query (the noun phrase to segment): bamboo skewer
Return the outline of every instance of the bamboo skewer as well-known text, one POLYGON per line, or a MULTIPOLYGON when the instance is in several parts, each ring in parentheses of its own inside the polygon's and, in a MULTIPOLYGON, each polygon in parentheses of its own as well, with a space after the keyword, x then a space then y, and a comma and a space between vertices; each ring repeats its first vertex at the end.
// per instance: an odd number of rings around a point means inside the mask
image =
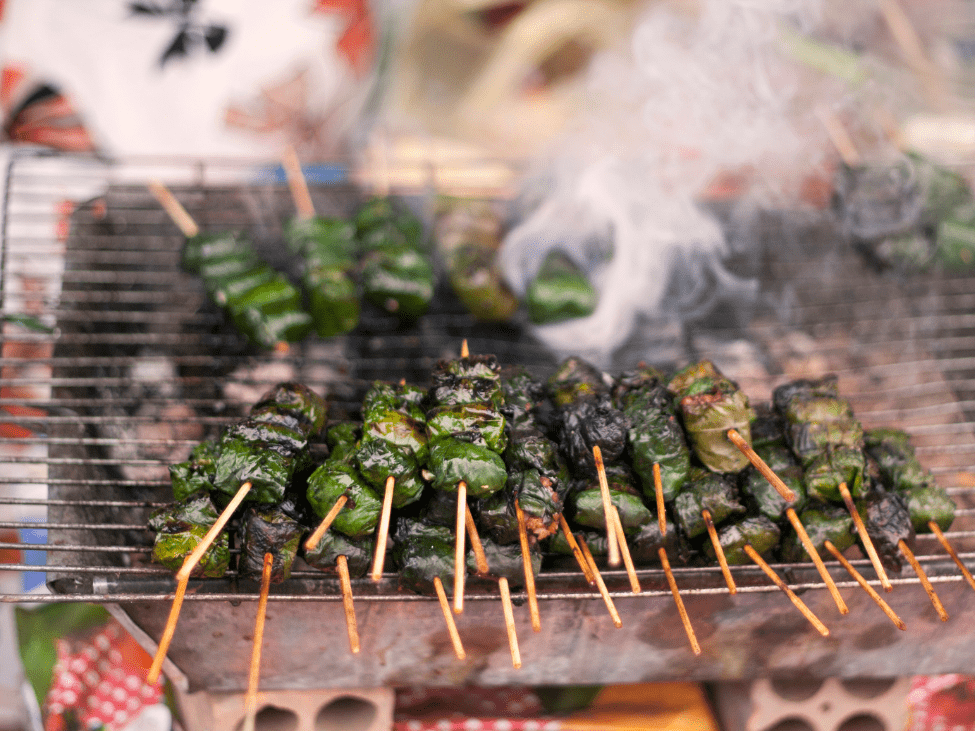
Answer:
POLYGON ((860 164, 862 160, 861 156, 846 127, 839 119, 834 112, 822 106, 817 106, 815 112, 841 159, 849 167, 854 167, 860 164))
POLYGON ((822 636, 829 636, 829 630, 763 559, 751 545, 745 544, 744 549, 748 556, 761 568, 777 587, 783 591, 794 605, 822 636))
POLYGON ((375 582, 381 581, 383 571, 389 528, 395 484, 395 476, 389 475, 386 480, 380 521, 377 531, 377 538, 371 575, 371 579, 375 582))
POLYGON ((653 463, 653 476, 655 491, 659 530, 662 538, 666 535, 666 517, 663 492, 662 480, 660 467, 658 463, 653 463))
POLYGON ((697 639, 681 596, 667 556, 665 549, 662 547, 658 549, 658 555, 664 571, 680 617, 692 649, 693 655, 700 655, 702 651, 697 639))
POLYGON ((148 185, 149 189, 163 209, 187 239, 199 235, 200 229, 198 225, 182 205, 168 189, 161 182, 153 180, 148 185))
POLYGON ((525 579, 525 583, 531 620, 531 625, 534 632, 541 632, 541 627, 539 609, 535 586, 534 575, 528 540, 526 523, 524 513, 517 498, 514 502, 518 524, 520 545, 525 579))
POLYGON ((928 521, 928 527, 937 538, 943 547, 948 553, 958 567, 965 579, 972 588, 975 589, 975 579, 961 560, 957 553, 951 545, 937 523, 933 521, 928 521))
POLYGON ((893 610, 875 590, 869 584, 866 580, 830 541, 826 540, 824 544, 826 548, 860 585, 882 610, 900 630, 906 630, 906 625, 893 610))
POLYGON ((465 337, 462 341, 460 352, 460 358, 470 358, 470 353, 467 339, 465 337))
POLYGON ((245 699, 245 717, 242 731, 254 731, 257 708, 257 697, 263 638, 273 562, 273 555, 269 552, 264 555, 259 602, 255 624, 252 654, 250 664, 247 689, 245 699))
POLYGON ((464 590, 466 571, 466 563, 465 559, 466 545, 465 530, 466 526, 467 488, 466 482, 462 480, 458 483, 455 535, 455 563, 453 609, 455 614, 463 613, 464 590))
POLYGON ((340 583, 347 629, 351 652, 357 655, 360 651, 360 643, 354 607, 350 576, 348 566, 347 557, 340 554, 337 558, 336 562, 340 583))
POLYGON ((306 179, 303 173, 299 159, 293 147, 288 146, 282 156, 282 163, 286 177, 296 207, 298 219, 309 220, 315 217, 316 212, 309 191, 306 179))
POLYGON ((604 601, 616 628, 622 628, 622 620, 609 593, 587 544, 584 540, 579 540, 578 543, 585 559, 594 577, 598 590, 604 601))
POLYGON ((623 562, 630 583, 632 594, 641 594, 641 588, 632 558, 627 544, 618 509, 615 505, 612 507, 614 528, 616 532, 623 562))
POLYGON ((489 567, 486 555, 478 533, 476 524, 472 513, 468 504, 465 508, 465 520, 467 532, 475 559, 477 572, 483 575, 489 573, 489 567))
POLYGON ((839 491, 846 507, 852 518, 858 533, 860 536, 867 554, 876 572, 885 591, 889 592, 893 591, 893 586, 886 573, 872 540, 869 535, 860 514, 853 502, 852 496, 845 482, 839 484, 839 491))
MULTIPOLYGON (((794 508, 790 507, 786 510, 786 516, 796 532, 805 550, 812 560, 838 608, 841 614, 847 614, 849 610, 820 556, 811 541, 794 508)), ((728 438, 748 459, 751 463, 769 482, 785 500, 792 503, 796 499, 795 494, 771 469, 736 430, 730 428, 727 433, 728 438)))
POLYGON ((729 429, 727 433, 728 438, 742 453, 749 461, 770 483, 783 498, 790 503, 796 501, 796 495, 771 469, 765 462, 752 448, 742 436, 734 429, 729 429))
POLYGON ((620 552, 616 532, 613 526, 611 511, 612 503, 600 448, 597 444, 593 448, 593 452, 601 493, 606 526, 609 565, 613 567, 620 566, 620 552))
POLYGON ((347 495, 343 494, 338 498, 324 518, 315 530, 306 541, 304 545, 306 551, 312 551, 322 539, 327 531, 349 499, 347 495))
POLYGON ((169 615, 154 658, 146 677, 146 683, 151 686, 157 684, 161 671, 162 664, 165 659, 167 651, 173 637, 188 583, 188 577, 178 580, 176 591, 172 603, 169 615))
POLYGON ((719 539, 710 511, 704 509, 702 514, 709 536, 730 594, 737 594, 737 588, 730 570, 725 553, 719 539))
POLYGON ((252 484, 246 481, 240 487, 234 497, 221 513, 201 541, 186 558, 176 575, 177 587, 172 606, 155 655, 146 679, 149 684, 155 684, 158 680, 162 665, 175 631, 190 576, 197 565, 251 489, 252 484))
POLYGON ((559 524, 569 546, 586 579, 589 584, 595 586, 596 582, 594 573, 585 558, 577 541, 572 533, 564 516, 560 512, 559 517, 559 524))
POLYGON ((499 580, 499 587, 502 605, 509 642, 509 646, 512 660, 512 664, 515 669, 520 669, 522 664, 514 619, 513 609, 507 577, 501 577, 499 580))
POLYGON ((796 532, 806 552, 810 556, 841 614, 848 614, 849 610, 829 572, 799 519, 794 509, 790 507, 786 512, 786 516, 796 532))
POLYGON ((903 539, 898 542, 898 548, 912 566, 931 602, 938 614, 942 622, 946 622, 949 617, 934 589, 925 571, 903 539))
POLYGON ((466 656, 453 616, 453 614, 441 580, 439 576, 435 576, 433 580, 434 585, 445 620, 454 650, 456 657, 460 660, 464 660, 466 656))

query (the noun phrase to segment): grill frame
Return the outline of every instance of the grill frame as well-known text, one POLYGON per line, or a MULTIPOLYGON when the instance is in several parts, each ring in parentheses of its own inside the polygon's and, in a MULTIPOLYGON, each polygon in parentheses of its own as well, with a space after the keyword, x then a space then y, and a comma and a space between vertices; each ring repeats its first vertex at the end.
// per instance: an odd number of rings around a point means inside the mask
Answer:
MULTIPOLYGON (((47 544, 3 540, 0 550, 45 550, 47 564, 8 563, 11 572, 46 571, 51 595, 4 590, 1 602, 93 602, 109 604, 151 648, 175 586, 167 570, 142 564, 147 549, 103 536, 143 532, 139 516, 165 501, 166 481, 120 478, 115 467, 158 467, 161 459, 121 459, 103 453, 118 442, 96 431, 119 422, 129 429, 153 420, 128 414, 124 398, 106 403, 85 394, 112 389, 132 379, 119 373, 146 360, 137 348, 170 355, 190 380, 198 372, 226 373, 243 361, 265 368, 275 365, 271 356, 254 356, 221 329, 198 284, 177 269, 180 235, 142 189, 143 182, 166 171, 176 193, 205 228, 245 221, 263 247, 273 239, 289 209, 287 188, 275 175, 255 182, 253 162, 146 160, 103 162, 26 151, 15 153, 7 167, 0 255, 0 305, 5 316, 25 311, 56 329, 46 335, 5 324, 1 405, 7 425, 42 432, 16 440, 25 451, 0 457, 13 476, 0 477, 2 496, 6 516, 20 509, 31 517, 0 521, 0 530, 48 530, 47 544), (144 304, 170 303, 196 329, 193 343, 165 331, 172 318, 145 311, 144 304), (87 238, 116 242, 118 248, 78 252, 70 246, 82 221, 98 233, 87 238), (69 216, 74 228, 60 241, 69 212, 55 213, 59 195, 78 196, 85 202, 69 216), (129 511, 119 522, 97 518, 106 510, 129 511), (100 346, 124 351, 123 355, 80 354, 100 346), (25 265, 36 267, 30 287, 20 280, 25 265), (106 216, 98 219, 100 193, 108 191, 106 216), (86 368, 103 375, 71 375, 86 368), (94 487, 106 496, 89 499, 94 487)), ((410 676, 427 683, 527 683, 622 682, 645 679, 743 677, 810 670, 835 675, 884 675, 901 654, 931 673, 965 669, 975 661, 940 634, 918 580, 908 573, 894 579, 903 619, 923 628, 920 636, 885 643, 885 652, 865 652, 862 628, 837 615, 817 574, 808 564, 773 565, 835 633, 821 641, 755 566, 733 568, 740 594, 729 598, 718 568, 674 568, 694 626, 706 626, 704 659, 690 656, 661 569, 639 569, 644 595, 633 599, 623 571, 603 574, 624 618, 637 617, 635 631, 612 632, 598 596, 572 571, 545 571, 538 583, 544 622, 584 629, 606 641, 595 670, 584 665, 591 659, 546 628, 541 636, 523 637, 528 668, 517 674, 506 668, 506 648, 494 642, 460 670, 449 664, 449 647, 439 647, 435 600, 398 592, 393 573, 377 585, 362 579, 353 584, 364 639, 363 659, 317 661, 301 650, 297 674, 289 663, 301 641, 284 632, 261 682, 269 688, 395 684, 410 676), (791 631, 774 645, 783 655, 763 651, 754 637, 733 661, 728 656, 744 630, 753 631, 759 622, 721 621, 727 614, 760 616, 791 631), (612 669, 606 658, 621 641, 642 644, 661 653, 655 661, 625 657, 612 669), (404 645, 420 655, 389 649, 415 619, 426 629, 404 645), (658 637, 645 631, 648 614, 670 618, 658 637), (417 656, 435 659, 431 671, 408 676, 417 656)), ((793 243, 775 254, 763 239, 754 274, 767 286, 754 320, 722 330, 665 316, 657 344, 641 339, 639 346, 666 361, 711 357, 757 402, 791 374, 788 358, 837 362, 842 391, 866 425, 906 425, 920 444, 919 456, 960 503, 960 518, 948 535, 968 564, 975 560, 975 468, 975 349, 964 334, 975 322, 965 311, 975 296, 972 278, 940 272, 899 281, 860 267, 861 287, 843 301, 829 300, 859 259, 829 242, 818 215, 791 211, 762 236, 793 243), (763 373, 748 370, 755 363, 735 355, 734 341, 744 333, 763 355, 763 373), (776 314, 776 307, 789 300, 798 304, 776 314)), ((331 344, 311 343, 289 357, 313 388, 349 386, 346 402, 373 377, 400 378, 429 368, 465 336, 475 351, 520 356, 542 373, 555 359, 518 326, 495 332, 447 305, 422 320, 415 337, 375 315, 364 332, 331 344), (353 377, 323 381, 343 372, 353 377)), ((248 633, 258 588, 249 581, 194 581, 186 604, 201 608, 182 619, 171 653, 187 686, 236 691, 245 686, 244 667, 234 660, 248 633), (195 657, 222 654, 217 642, 195 646, 179 638, 213 635, 206 624, 226 621, 234 641, 216 685, 195 657)), ((271 593, 271 607, 294 613, 294 626, 306 629, 327 619, 329 640, 342 642, 338 580, 306 568, 271 593)), ((917 554, 957 624, 968 627, 967 584, 931 536, 920 536, 917 554)), ((218 393, 218 397, 194 400, 161 395, 136 402, 208 408, 191 419, 213 432, 250 405, 218 393)), ((473 581, 464 620, 482 628, 501 626, 496 590, 473 581)), ((320 210, 349 204, 349 175, 312 189, 320 210)), ((834 561, 827 564, 849 603, 881 626, 859 588, 834 561)), ((424 186, 408 191, 419 210, 427 210, 437 190, 424 186)), ((855 558, 854 566, 872 578, 868 560, 855 558)), ((186 452, 198 439, 173 439, 186 452)), ((151 448, 158 439, 127 440, 151 448)))

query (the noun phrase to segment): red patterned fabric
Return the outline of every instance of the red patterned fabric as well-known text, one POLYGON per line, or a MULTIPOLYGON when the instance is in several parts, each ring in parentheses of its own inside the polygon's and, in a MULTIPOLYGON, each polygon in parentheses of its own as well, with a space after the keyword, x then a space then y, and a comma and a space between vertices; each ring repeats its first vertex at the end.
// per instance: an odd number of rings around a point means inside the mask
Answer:
POLYGON ((60 639, 57 644, 57 656, 52 685, 44 704, 45 720, 45 731, 59 731, 68 728, 68 718, 75 718, 84 729, 103 727, 109 731, 121 730, 146 707, 160 702, 163 687, 161 682, 151 686, 146 684, 144 678, 151 659, 116 622, 111 621, 94 635, 83 641, 60 639))
POLYGON ((397 691, 394 731, 558 731, 563 727, 559 720, 544 717, 542 705, 538 697, 530 688, 514 687, 426 688, 402 689, 397 691))
POLYGON ((975 677, 965 675, 952 674, 939 676, 919 676, 914 678, 907 700, 910 711, 910 720, 905 731, 975 731, 975 677))

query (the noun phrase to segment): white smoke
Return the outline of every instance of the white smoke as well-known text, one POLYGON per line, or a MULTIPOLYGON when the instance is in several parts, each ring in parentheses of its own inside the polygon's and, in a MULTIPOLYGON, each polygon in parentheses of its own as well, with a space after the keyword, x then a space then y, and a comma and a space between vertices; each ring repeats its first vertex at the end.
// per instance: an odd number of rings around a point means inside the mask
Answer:
POLYGON ((700 0, 696 3, 658 2, 649 7, 635 25, 628 51, 595 58, 588 77, 588 109, 554 150, 542 177, 548 189, 541 195, 533 192, 537 204, 506 237, 501 252, 502 267, 514 290, 523 294, 548 250, 561 247, 589 274, 601 297, 593 316, 535 329, 538 336, 555 351, 585 353, 597 361, 604 360, 626 340, 638 315, 659 313, 673 263, 706 254, 718 261, 728 246, 719 224, 696 203, 706 188, 720 173, 747 170, 750 206, 781 204, 797 190, 800 179, 822 163, 829 151, 828 139, 810 111, 824 88, 809 85, 810 74, 783 51, 782 28, 807 30, 819 22, 820 0, 700 0))

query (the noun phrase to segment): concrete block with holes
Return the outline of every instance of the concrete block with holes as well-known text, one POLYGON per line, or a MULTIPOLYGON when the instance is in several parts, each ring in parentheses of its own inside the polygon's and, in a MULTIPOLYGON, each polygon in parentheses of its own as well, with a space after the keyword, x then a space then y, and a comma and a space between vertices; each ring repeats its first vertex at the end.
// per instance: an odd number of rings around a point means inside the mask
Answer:
POLYGON ((902 731, 908 718, 907 695, 910 689, 910 677, 893 679, 760 680, 749 682, 719 683, 714 686, 715 705, 725 731, 902 731))

